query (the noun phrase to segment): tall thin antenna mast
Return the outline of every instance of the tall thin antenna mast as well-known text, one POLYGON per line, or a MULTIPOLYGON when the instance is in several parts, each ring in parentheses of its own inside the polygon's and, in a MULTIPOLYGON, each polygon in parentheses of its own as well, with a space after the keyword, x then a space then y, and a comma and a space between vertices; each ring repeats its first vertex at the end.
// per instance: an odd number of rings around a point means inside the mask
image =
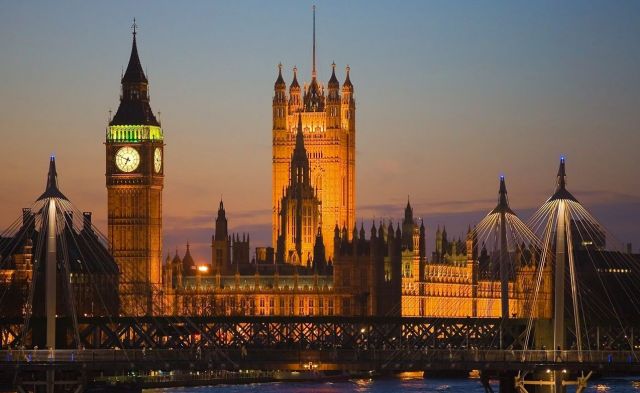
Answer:
POLYGON ((313 10, 313 49, 312 70, 312 78, 316 79, 316 28, 315 17, 316 7, 314 4, 312 8, 313 10))

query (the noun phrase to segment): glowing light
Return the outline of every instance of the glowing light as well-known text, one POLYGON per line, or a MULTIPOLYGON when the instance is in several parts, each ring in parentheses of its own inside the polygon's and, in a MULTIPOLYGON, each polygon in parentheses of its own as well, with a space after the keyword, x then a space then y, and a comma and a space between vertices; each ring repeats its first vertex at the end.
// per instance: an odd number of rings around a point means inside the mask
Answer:
POLYGON ((206 265, 199 265, 197 269, 198 269, 199 272, 201 272, 205 273, 209 271, 209 267, 206 265))
POLYGON ((107 141, 115 141, 136 142, 148 140, 154 140, 163 141, 163 133, 161 128, 157 126, 139 125, 117 125, 108 127, 107 136, 107 141))

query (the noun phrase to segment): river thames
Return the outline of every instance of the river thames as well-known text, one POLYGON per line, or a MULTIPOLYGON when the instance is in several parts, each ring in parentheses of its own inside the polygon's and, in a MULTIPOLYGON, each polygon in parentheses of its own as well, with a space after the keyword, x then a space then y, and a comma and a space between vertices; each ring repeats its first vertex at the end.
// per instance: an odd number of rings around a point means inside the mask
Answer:
MULTIPOLYGON (((305 382, 253 384, 243 385, 224 385, 204 387, 179 388, 144 390, 148 393, 246 393, 252 392, 269 393, 372 393, 395 392, 420 393, 438 392, 461 393, 485 393, 478 379, 396 379, 388 378, 371 380, 358 379, 336 382, 319 382, 309 383, 305 382)), ((592 381, 586 391, 591 392, 640 393, 640 377, 631 377, 599 379, 592 381)), ((496 384, 493 389, 498 392, 496 384)))

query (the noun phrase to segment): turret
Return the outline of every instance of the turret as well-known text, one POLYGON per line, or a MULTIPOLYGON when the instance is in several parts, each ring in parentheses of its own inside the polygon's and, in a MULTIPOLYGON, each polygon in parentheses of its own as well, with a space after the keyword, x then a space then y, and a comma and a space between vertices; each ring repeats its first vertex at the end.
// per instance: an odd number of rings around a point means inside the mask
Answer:
POLYGON ((298 117, 298 124, 296 136, 296 143, 291 161, 291 171, 290 178, 291 184, 295 189, 302 185, 310 185, 310 170, 309 161, 304 144, 304 137, 302 129, 302 125, 301 114, 298 117))
POLYGON ((273 110, 273 130, 286 130, 287 107, 286 84, 282 76, 282 66, 281 62, 278 66, 278 76, 274 85, 273 110))
POLYGON ((340 117, 341 113, 340 108, 341 105, 339 89, 339 83, 337 78, 335 74, 335 63, 332 63, 332 73, 328 83, 328 95, 326 101, 327 125, 327 129, 336 129, 340 127, 340 117))
POLYGON ((289 113, 296 113, 301 111, 301 107, 302 103, 300 86, 297 79, 297 67, 294 66, 293 71, 293 79, 291 84, 289 88, 289 113))
POLYGON ((196 274, 196 266, 194 261, 190 253, 190 246, 188 242, 187 241, 186 247, 186 251, 184 256, 182 260, 183 272, 184 275, 188 276, 192 276, 196 274))
POLYGON ((438 225, 436 233, 436 243, 435 247, 436 249, 435 253, 438 259, 442 255, 443 255, 442 233, 438 225))
POLYGON ((319 274, 324 274, 327 263, 326 259, 325 250, 325 246, 323 240, 322 231, 321 226, 319 226, 317 232, 314 246, 313 267, 313 271, 319 274))
POLYGON ((419 231, 419 280, 423 280, 425 276, 426 254, 426 229, 424 225, 424 221, 422 219, 419 231))
POLYGON ((219 203, 219 207, 215 224, 215 241, 222 241, 227 240, 228 236, 228 226, 226 217, 226 213, 224 207, 222 198, 219 203))
POLYGON ((352 83, 350 79, 350 68, 348 65, 346 68, 346 76, 344 84, 343 82, 341 103, 342 121, 343 127, 349 131, 355 130, 355 110, 354 89, 352 83))
POLYGON ((408 197, 402 226, 402 248, 413 251, 413 231, 415 223, 413 216, 413 210, 410 204, 409 198, 408 197))

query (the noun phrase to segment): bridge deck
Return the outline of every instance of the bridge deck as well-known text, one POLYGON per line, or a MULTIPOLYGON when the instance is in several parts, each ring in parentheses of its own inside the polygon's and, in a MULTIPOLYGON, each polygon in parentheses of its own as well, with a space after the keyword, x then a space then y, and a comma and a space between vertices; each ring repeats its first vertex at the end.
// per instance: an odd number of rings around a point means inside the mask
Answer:
POLYGON ((565 369, 569 371, 596 370, 635 373, 640 372, 640 361, 632 351, 556 351, 548 350, 528 351, 506 350, 413 350, 409 349, 385 351, 379 350, 351 350, 335 349, 323 350, 301 349, 248 349, 244 355, 242 350, 129 350, 48 350, 0 351, 0 368, 30 370, 51 368, 62 369, 72 369, 80 367, 85 370, 102 371, 113 373, 132 371, 167 370, 245 369, 260 370, 282 370, 409 371, 432 370, 436 371, 461 370, 504 370, 519 371, 549 369, 565 369))

